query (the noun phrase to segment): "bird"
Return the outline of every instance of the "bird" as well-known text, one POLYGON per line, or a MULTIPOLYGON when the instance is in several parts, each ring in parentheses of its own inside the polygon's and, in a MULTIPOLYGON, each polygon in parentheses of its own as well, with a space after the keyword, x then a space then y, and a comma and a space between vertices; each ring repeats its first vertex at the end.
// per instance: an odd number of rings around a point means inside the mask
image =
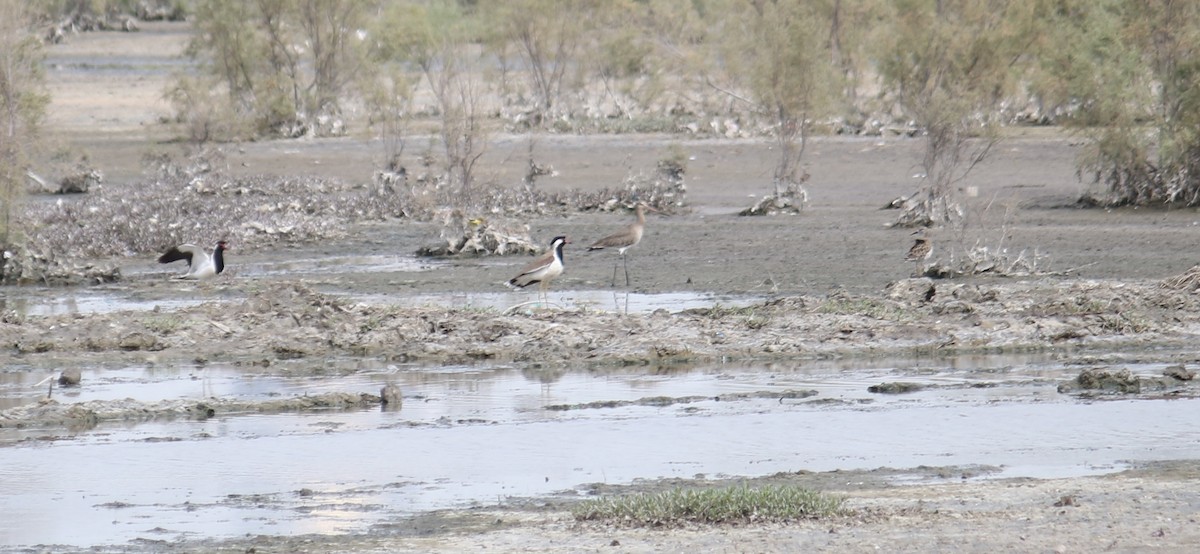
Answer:
MULTIPOLYGON (((915 263, 919 269, 922 262, 930 258, 933 252, 933 247, 932 243, 926 235, 924 229, 919 229, 912 234, 914 241, 906 256, 906 261, 911 261, 915 263)), ((923 273, 918 270, 918 274, 923 273)))
POLYGON ((180 260, 186 260, 188 264, 188 271, 184 274, 174 277, 178 279, 192 279, 196 280, 214 277, 222 272, 225 266, 223 256, 223 252, 229 248, 227 241, 222 240, 217 242, 211 254, 203 248, 192 244, 185 244, 173 247, 158 258, 158 262, 165 264, 180 260))
MULTIPOLYGON (((637 245, 643 236, 645 225, 645 211, 659 212, 641 201, 635 206, 636 221, 630 224, 622 230, 598 240, 588 247, 587 251, 599 250, 607 248, 616 248, 620 256, 620 260, 624 265, 624 269, 627 287, 630 283, 626 254, 627 250, 637 245)), ((615 261, 612 282, 612 287, 616 286, 617 265, 615 261)))
POLYGON ((552 240, 548 251, 524 267, 518 275, 507 281, 507 285, 514 288, 524 288, 533 284, 539 284, 539 294, 545 297, 548 284, 564 272, 563 247, 570 242, 567 236, 556 236, 552 240))

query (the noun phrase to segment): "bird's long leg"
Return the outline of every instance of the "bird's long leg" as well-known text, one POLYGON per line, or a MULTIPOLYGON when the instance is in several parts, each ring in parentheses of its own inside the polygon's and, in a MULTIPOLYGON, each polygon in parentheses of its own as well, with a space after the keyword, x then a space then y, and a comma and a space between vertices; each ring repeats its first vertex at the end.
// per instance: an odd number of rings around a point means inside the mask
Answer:
POLYGON ((611 283, 611 287, 615 287, 617 273, 618 267, 618 262, 614 262, 614 269, 611 283))
POLYGON ((630 281, 628 269, 627 260, 626 254, 622 254, 621 257, 623 264, 626 282, 626 287, 630 286, 630 281))

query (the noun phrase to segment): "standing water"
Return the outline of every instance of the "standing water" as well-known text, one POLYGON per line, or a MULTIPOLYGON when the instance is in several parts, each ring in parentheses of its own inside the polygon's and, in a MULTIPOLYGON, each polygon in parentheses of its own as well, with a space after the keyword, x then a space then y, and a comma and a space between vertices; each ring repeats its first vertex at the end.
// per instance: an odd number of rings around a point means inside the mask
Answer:
MULTIPOLYGON (((114 545, 137 539, 161 540, 263 534, 343 533, 424 511, 502 503, 508 498, 576 492, 589 483, 622 484, 641 478, 758 476, 781 472, 975 465, 999 466, 997 476, 1059 477, 1113 472, 1132 462, 1200 458, 1200 432, 1190 422, 1200 400, 1132 400, 1088 401, 1056 393, 1056 384, 1074 375, 1070 369, 1037 359, 975 358, 930 367, 914 361, 778 364, 767 367, 709 366, 664 370, 649 365, 610 371, 521 371, 508 367, 363 367, 361 360, 314 371, 264 371, 229 366, 93 368, 84 372, 86 386, 59 402, 232 398, 252 401, 328 392, 377 392, 382 384, 394 381, 405 393, 403 408, 272 414, 230 414, 203 420, 179 419, 103 424, 87 430, 0 429, 0 545, 114 545), (894 396, 869 393, 868 385, 900 379, 924 385, 919 392, 894 396)), ((32 371, 0 374, 0 392, 7 406, 31 403, 45 392, 32 371)))

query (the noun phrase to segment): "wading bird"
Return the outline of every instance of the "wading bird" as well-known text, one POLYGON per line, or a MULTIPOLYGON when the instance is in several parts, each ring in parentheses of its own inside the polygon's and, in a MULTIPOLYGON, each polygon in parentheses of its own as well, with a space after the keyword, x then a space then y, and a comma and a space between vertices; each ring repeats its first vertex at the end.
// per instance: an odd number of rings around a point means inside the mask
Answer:
POLYGON ((542 255, 525 266, 517 276, 507 281, 507 285, 514 288, 524 288, 533 284, 539 284, 539 295, 548 302, 547 287, 550 282, 564 272, 563 253, 563 247, 571 241, 565 236, 557 236, 551 242, 549 251, 542 255))
POLYGON ((933 247, 932 243, 927 236, 924 229, 919 229, 912 234, 914 238, 914 243, 909 250, 906 256, 906 261, 911 261, 915 263, 917 268, 917 275, 920 276, 923 272, 922 263, 930 258, 933 252, 933 247))
MULTIPOLYGON (((630 282, 626 255, 626 251, 635 246, 639 243, 643 235, 646 221, 645 214, 646 210, 654 212, 659 211, 640 202, 636 206, 636 220, 621 231, 603 238, 590 245, 587 250, 590 251, 611 248, 617 249, 620 256, 620 261, 624 266, 626 286, 629 286, 630 282)), ((617 271, 617 262, 615 262, 611 286, 615 287, 617 271)))
POLYGON ((204 279, 214 277, 222 272, 224 268, 223 252, 228 249, 228 243, 224 240, 217 242, 211 254, 201 247, 190 244, 184 244, 172 248, 158 258, 159 263, 165 264, 180 260, 186 260, 188 264, 188 270, 185 274, 174 277, 178 279, 204 279))

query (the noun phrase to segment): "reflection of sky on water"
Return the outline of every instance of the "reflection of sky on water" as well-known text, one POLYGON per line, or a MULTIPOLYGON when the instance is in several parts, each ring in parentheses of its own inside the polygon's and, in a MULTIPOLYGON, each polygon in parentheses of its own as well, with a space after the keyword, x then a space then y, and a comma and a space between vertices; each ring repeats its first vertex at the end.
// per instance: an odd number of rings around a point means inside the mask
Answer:
MULTIPOLYGON (((1114 471, 1130 461, 1200 458, 1200 433, 1191 422, 1199 400, 1124 400, 1083 402, 1054 391, 1074 370, 1033 360, 973 358, 970 362, 861 362, 833 361, 749 367, 712 365, 692 368, 627 367, 584 371, 542 372, 480 366, 419 368, 334 360, 317 375, 271 376, 260 368, 225 366, 97 368, 84 371, 84 387, 63 402, 132 397, 145 401, 212 396, 263 399, 331 391, 376 392, 384 382, 397 382, 405 392, 401 411, 360 410, 310 413, 222 416, 203 421, 184 419, 105 424, 60 440, 13 443, 23 438, 58 434, 46 430, 4 431, 0 457, 0 545, 120 543, 139 537, 170 540, 189 534, 208 536, 342 532, 422 510, 500 502, 506 497, 548 494, 592 482, 626 483, 639 478, 756 475, 785 471, 986 464, 1004 467, 1003 476, 1057 477, 1114 471), (915 394, 879 395, 866 392, 867 385, 899 378, 932 386, 915 394), (770 397, 717 400, 717 396, 816 389, 818 395, 807 399, 770 397), (674 404, 583 408, 588 402, 631 401, 652 397, 688 399, 674 404), (575 409, 547 410, 552 405, 575 405, 575 409)), ((25 394, 32 382, 0 373, 0 392, 5 398, 25 394)), ((1150 374, 1161 367, 1132 368, 1150 374)))
MULTIPOLYGON (((110 290, 91 289, 86 293, 62 292, 53 293, 12 290, 9 295, 0 299, 0 311, 11 310, 26 316, 42 316, 72 314, 101 314, 125 311, 162 311, 168 314, 173 310, 198 305, 214 299, 193 289, 198 286, 190 282, 179 282, 186 289, 174 292, 171 298, 137 298, 131 291, 118 289, 110 290)), ((606 290, 551 291, 549 295, 550 306, 555 309, 579 309, 615 313, 648 313, 661 309, 673 312, 689 309, 744 306, 763 301, 765 297, 724 295, 684 292, 660 293, 640 293, 606 290)), ((439 307, 504 311, 509 309, 530 310, 537 309, 537 287, 524 291, 511 291, 491 293, 453 293, 398 295, 342 295, 354 301, 370 304, 412 307, 433 306, 439 307)))
POLYGON ((73 314, 109 313, 120 311, 145 311, 178 309, 200 304, 207 300, 197 299, 173 299, 140 300, 125 298, 112 294, 83 294, 67 293, 60 296, 11 296, 0 300, 0 311, 11 310, 26 316, 43 316, 73 314))
MULTIPOLYGON (((650 313, 660 309, 675 312, 689 309, 710 308, 715 306, 734 307, 745 306, 763 301, 765 297, 738 295, 722 295, 688 292, 648 293, 608 290, 575 290, 559 291, 551 289, 548 294, 550 306, 555 309, 575 310, 579 309, 622 314, 650 313)), ((531 287, 525 290, 497 293, 455 293, 412 295, 402 297, 378 295, 354 295, 350 297, 369 304, 392 304, 404 306, 433 306, 472 309, 488 309, 501 311, 510 309, 527 310, 539 309, 537 287, 531 287)))
MULTIPOLYGON (((29 316, 105 313, 124 311, 169 311, 239 294, 216 284, 169 280, 171 276, 183 271, 182 262, 169 267, 130 262, 122 273, 134 284, 90 288, 80 293, 71 289, 26 287, 6 287, 0 299, 0 310, 10 310, 29 316), (141 278, 155 281, 157 287, 141 287, 136 284, 141 278)), ((673 312, 689 309, 719 306, 736 307, 763 301, 766 297, 750 295, 726 295, 690 292, 640 293, 617 289, 591 290, 559 290, 552 288, 549 294, 550 305, 557 309, 579 309, 615 313, 647 313, 662 309, 673 312)), ((397 272, 422 272, 447 263, 439 260, 395 255, 332 255, 326 256, 240 264, 234 269, 237 277, 265 277, 285 275, 293 279, 316 278, 346 273, 397 272)), ((431 306, 504 311, 511 309, 532 310, 537 299, 537 288, 522 291, 382 295, 340 294, 352 300, 372 304, 416 307, 431 306)))

